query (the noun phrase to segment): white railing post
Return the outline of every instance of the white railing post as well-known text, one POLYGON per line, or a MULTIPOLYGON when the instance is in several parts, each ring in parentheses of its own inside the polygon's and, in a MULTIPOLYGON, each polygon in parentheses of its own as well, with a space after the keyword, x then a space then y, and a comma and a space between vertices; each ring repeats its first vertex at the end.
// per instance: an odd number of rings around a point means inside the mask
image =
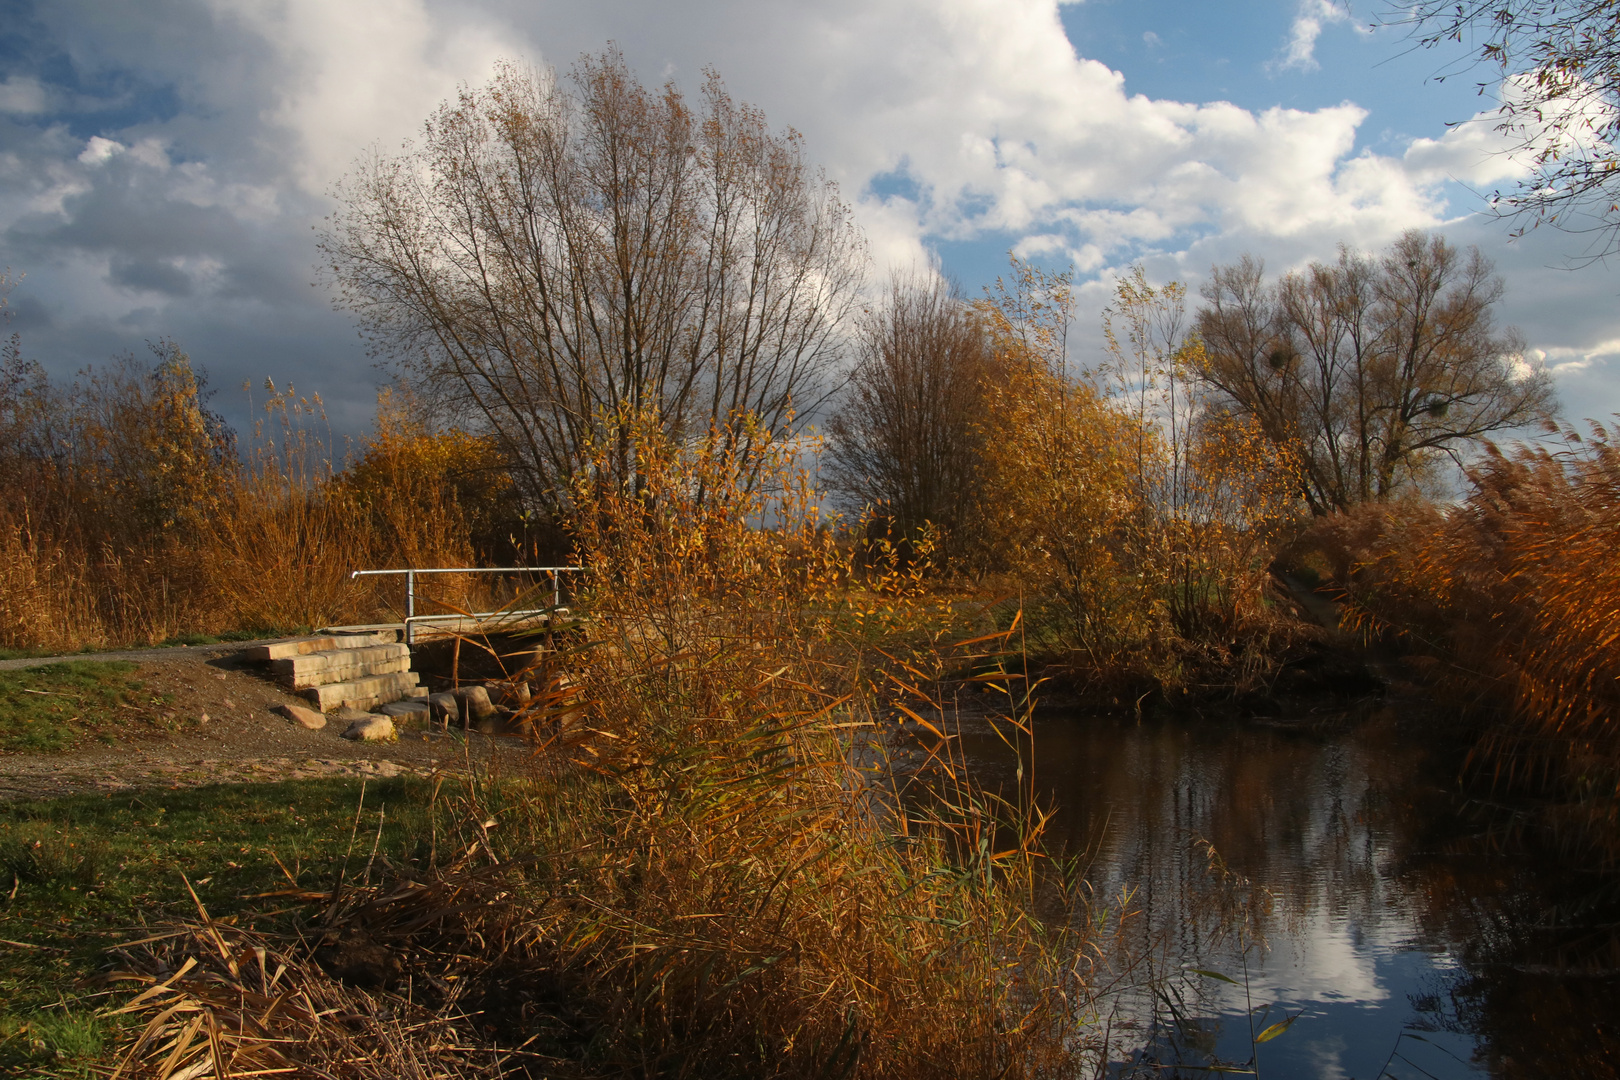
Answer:
MULTIPOLYGON (((363 576, 406 575, 406 617, 403 625, 406 644, 413 644, 414 625, 418 618, 415 611, 415 579, 418 574, 538 573, 549 573, 552 579, 553 593, 553 611, 561 605, 560 574, 564 572, 580 572, 584 568, 577 566, 555 567, 473 567, 413 568, 351 571, 350 580, 363 576)), ((462 618, 484 618, 497 616, 538 615, 546 612, 536 610, 516 612, 510 611, 485 612, 447 616, 429 615, 419 617, 424 621, 439 621, 462 618)))

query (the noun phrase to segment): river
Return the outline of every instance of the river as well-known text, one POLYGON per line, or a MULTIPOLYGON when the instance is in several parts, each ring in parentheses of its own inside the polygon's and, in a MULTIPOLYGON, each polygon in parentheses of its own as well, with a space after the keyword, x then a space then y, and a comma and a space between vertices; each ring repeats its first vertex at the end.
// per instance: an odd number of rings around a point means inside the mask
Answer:
MULTIPOLYGON (((1137 721, 1043 713, 1024 752, 1037 802, 1054 810, 1048 846, 1081 859, 1097 905, 1128 916, 1108 945, 1109 964, 1127 987, 1101 1001, 1097 1019, 1112 1035, 1111 1076, 1210 1076, 1210 1065, 1257 1071, 1262 1076, 1342 1079, 1620 1076, 1620 888, 1613 877, 1584 872, 1517 808, 1458 790, 1456 755, 1428 748, 1387 711, 1371 720, 1305 727, 1204 720, 1137 721), (1292 1017, 1294 1022, 1261 1043, 1256 1037, 1292 1017)), ((984 721, 962 720, 962 748, 982 783, 1009 793, 1017 788, 1017 759, 984 721)))

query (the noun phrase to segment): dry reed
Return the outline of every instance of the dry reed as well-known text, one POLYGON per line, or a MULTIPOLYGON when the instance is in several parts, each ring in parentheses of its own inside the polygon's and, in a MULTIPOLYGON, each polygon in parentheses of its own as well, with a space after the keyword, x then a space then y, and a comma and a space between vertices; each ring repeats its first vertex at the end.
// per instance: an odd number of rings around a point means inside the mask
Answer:
MULTIPOLYGON (((2 495, 8 523, 0 529, 0 647, 56 650, 154 643, 185 634, 279 630, 398 617, 387 583, 350 581, 353 568, 474 564, 468 524, 444 461, 423 469, 419 443, 438 439, 424 430, 395 435, 397 417, 379 414, 379 431, 350 470, 341 469, 318 401, 274 392, 242 458, 223 423, 207 411, 205 386, 179 348, 164 343, 150 368, 129 359, 85 374, 70 388, 56 387, 14 353, 8 353, 0 412, 8 483, 2 495)), ((477 596, 468 582, 445 582, 449 602, 470 605, 477 596)))
POLYGON ((1620 454, 1611 431, 1594 423, 1588 436, 1564 430, 1560 449, 1522 446, 1508 454, 1494 449, 1469 474, 1472 490, 1464 502, 1448 512, 1420 503, 1394 504, 1336 520, 1318 529, 1319 543, 1333 553, 1348 591, 1353 618, 1363 629, 1401 641, 1418 669, 1447 689, 1447 699, 1489 725, 1475 752, 1475 761, 1497 780, 1573 790, 1589 815, 1606 821, 1610 836, 1620 801, 1620 635, 1613 626, 1620 604, 1620 570, 1612 555, 1620 533, 1620 454))
MULTIPOLYGON (((1039 850, 1040 814, 974 790, 947 749, 934 755, 943 782, 930 799, 901 791, 883 759, 891 710, 923 720, 924 681, 944 666, 922 635, 891 634, 874 648, 869 625, 920 627, 925 613, 902 573, 856 591, 850 557, 819 520, 805 478, 767 440, 724 434, 673 446, 633 419, 625 422, 636 481, 577 489, 581 551, 590 579, 577 607, 587 615, 574 642, 546 660, 572 684, 565 710, 542 695, 530 707, 535 746, 528 770, 499 782, 476 776, 441 806, 434 843, 449 865, 404 875, 388 889, 348 891, 308 933, 326 937, 327 975, 300 968, 315 980, 343 974, 342 943, 373 959, 343 977, 389 983, 349 1011, 378 1016, 403 994, 441 1016, 478 1015, 479 1047, 516 1049, 504 1067, 524 1075, 684 1077, 1062 1077, 1097 1065, 1088 912, 1039 850)), ((290 1066, 255 1057, 259 1068, 326 1069, 327 1044, 303 1020, 272 1033, 290 1066)), ((222 1004, 182 988, 221 1032, 243 1014, 242 993, 222 1004)), ((175 1012, 153 1034, 158 1050, 193 1022, 175 1012)), ((169 1060, 155 1049, 129 1058, 151 1077, 169 1060)), ((205 1064, 191 1078, 225 1073, 205 1064)), ((319 955, 313 935, 301 956, 319 955)))

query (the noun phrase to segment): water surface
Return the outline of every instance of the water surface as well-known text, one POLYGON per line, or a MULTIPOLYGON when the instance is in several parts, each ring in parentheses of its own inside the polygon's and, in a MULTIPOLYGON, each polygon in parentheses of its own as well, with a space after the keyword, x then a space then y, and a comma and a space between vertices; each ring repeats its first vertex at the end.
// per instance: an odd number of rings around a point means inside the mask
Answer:
MULTIPOLYGON (((1130 964, 1133 989, 1111 999, 1106 1017, 1116 1035, 1115 1076, 1208 1076, 1211 1063, 1257 1068, 1262 1076, 1339 1078, 1617 1076, 1620 1059, 1620 912, 1614 881, 1571 864, 1514 808, 1460 793, 1454 757, 1417 739, 1388 714, 1379 719, 1321 729, 1193 720, 1130 721, 1072 715, 1042 715, 1026 753, 1037 798, 1056 810, 1049 839, 1085 859, 1098 902, 1131 914, 1110 958, 1117 971, 1130 964), (1298 1018, 1284 1033, 1258 1046, 1252 1036, 1292 1015, 1298 1018)), ((1017 787, 1017 759, 982 721, 963 720, 960 731, 968 757, 980 779, 1007 792, 1017 787)))

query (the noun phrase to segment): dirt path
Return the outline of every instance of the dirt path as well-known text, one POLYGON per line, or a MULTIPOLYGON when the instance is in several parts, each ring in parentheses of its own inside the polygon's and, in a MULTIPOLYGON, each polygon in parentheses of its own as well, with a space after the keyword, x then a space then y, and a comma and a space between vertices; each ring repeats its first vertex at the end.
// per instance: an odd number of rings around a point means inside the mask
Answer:
POLYGON ((0 801, 47 798, 83 792, 250 782, 338 775, 394 776, 404 773, 426 775, 440 769, 453 770, 519 755, 522 749, 510 741, 476 734, 404 733, 395 743, 356 743, 339 737, 346 724, 332 719, 323 730, 310 731, 270 710, 279 703, 309 705, 234 659, 249 642, 213 646, 152 649, 0 661, 0 669, 23 668, 75 660, 128 660, 139 664, 138 676, 152 692, 168 697, 158 724, 148 720, 132 721, 128 734, 112 745, 94 744, 61 754, 0 753, 0 801))
POLYGON ((0 670, 11 670, 76 661, 127 661, 139 663, 204 662, 229 657, 254 644, 262 644, 275 638, 255 641, 242 641, 203 646, 168 646, 134 650, 77 653, 53 656, 19 658, 0 660, 0 670))

